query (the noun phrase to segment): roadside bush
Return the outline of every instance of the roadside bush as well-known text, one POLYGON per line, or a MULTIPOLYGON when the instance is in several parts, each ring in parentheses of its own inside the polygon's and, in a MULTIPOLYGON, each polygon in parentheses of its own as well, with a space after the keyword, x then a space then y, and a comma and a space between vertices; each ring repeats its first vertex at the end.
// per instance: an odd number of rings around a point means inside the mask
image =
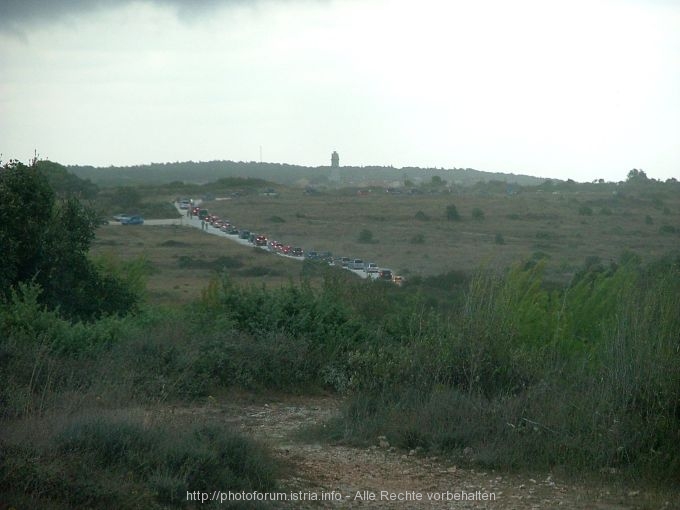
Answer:
MULTIPOLYGON (((187 503, 187 492, 198 491, 212 493, 218 486, 223 491, 276 491, 278 468, 272 458, 260 445, 221 426, 199 426, 175 427, 162 423, 149 427, 131 418, 101 416, 71 418, 66 425, 58 429, 40 442, 3 444, 4 455, 0 458, 0 489, 5 503, 15 507, 84 508, 184 508, 187 503)), ((223 507, 224 503, 206 502, 209 507, 223 507)), ((227 508, 239 507, 227 504, 227 508)))
POLYGON ((502 245, 506 244, 505 243, 505 241, 503 235, 499 233, 498 232, 495 236, 494 240, 495 244, 502 245))
POLYGON ((431 219, 430 216, 429 216, 421 210, 418 210, 414 216, 415 219, 421 221, 428 221, 431 219))
POLYGON ((415 245, 425 244, 425 238, 424 234, 420 233, 419 234, 415 234, 410 240, 410 244, 417 244, 415 245))
POLYGON ((580 206, 578 211, 579 215, 586 216, 591 216, 593 215, 593 211, 591 207, 587 206, 583 205, 585 206, 580 206))
POLYGON ((674 234, 678 231, 677 230, 673 225, 662 225, 659 229, 659 233, 664 234, 674 234))

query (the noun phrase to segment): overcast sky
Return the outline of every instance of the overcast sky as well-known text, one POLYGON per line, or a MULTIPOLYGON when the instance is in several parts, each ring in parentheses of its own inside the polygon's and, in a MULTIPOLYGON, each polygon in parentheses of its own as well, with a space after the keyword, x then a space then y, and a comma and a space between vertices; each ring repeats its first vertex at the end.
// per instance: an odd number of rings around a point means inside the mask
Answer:
POLYGON ((653 178, 680 177, 680 1, 674 0, 297 0, 163 0, 135 2, 108 0, 0 0, 0 151, 3 161, 14 157, 26 162, 37 148, 39 155, 61 163, 101 166, 193 160, 263 161, 317 166, 330 164, 330 152, 338 150, 343 165, 380 165, 434 167, 462 167, 588 181, 598 178, 623 181, 630 168, 642 168, 653 178))

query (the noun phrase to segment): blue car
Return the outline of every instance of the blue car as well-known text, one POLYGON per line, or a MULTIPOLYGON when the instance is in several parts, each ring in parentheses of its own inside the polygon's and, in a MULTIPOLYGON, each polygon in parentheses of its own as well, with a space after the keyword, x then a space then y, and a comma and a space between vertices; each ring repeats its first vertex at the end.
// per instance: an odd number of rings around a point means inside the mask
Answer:
POLYGON ((122 225, 140 225, 144 223, 144 218, 140 216, 136 215, 135 216, 131 216, 127 218, 122 219, 121 222, 122 225))

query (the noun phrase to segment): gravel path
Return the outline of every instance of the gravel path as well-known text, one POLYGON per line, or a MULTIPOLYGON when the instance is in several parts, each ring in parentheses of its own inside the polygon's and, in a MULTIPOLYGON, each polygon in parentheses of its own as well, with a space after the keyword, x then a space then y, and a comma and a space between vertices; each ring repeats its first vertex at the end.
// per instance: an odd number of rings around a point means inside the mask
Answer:
MULTIPOLYGON (((211 399, 210 404, 200 411, 237 427, 247 434, 268 444, 288 469, 282 483, 288 489, 308 501, 295 501, 284 508, 338 508, 415 509, 424 508, 521 510, 525 509, 630 510, 680 508, 677 495, 665 497, 658 492, 625 487, 606 487, 578 485, 561 480, 549 473, 538 475, 522 475, 463 468, 443 459, 400 450, 390 446, 384 438, 376 438, 375 444, 367 448, 332 445, 300 437, 299 431, 311 425, 322 424, 338 412, 342 401, 333 397, 286 397, 244 402, 239 399, 211 399), (327 501, 309 500, 326 496, 327 501)), ((175 409, 179 413, 197 413, 195 409, 175 409)))

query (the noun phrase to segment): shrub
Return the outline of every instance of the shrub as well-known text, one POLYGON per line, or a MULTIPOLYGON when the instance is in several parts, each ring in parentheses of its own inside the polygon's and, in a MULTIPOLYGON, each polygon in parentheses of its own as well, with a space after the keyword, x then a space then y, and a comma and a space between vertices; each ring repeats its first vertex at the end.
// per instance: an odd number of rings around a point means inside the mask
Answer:
POLYGON ((584 216, 591 216, 593 215, 593 211, 591 207, 583 205, 584 206, 579 207, 578 214, 584 216))
POLYGON ((503 235, 499 233, 498 232, 495 236, 494 240, 495 244, 502 245, 506 244, 505 243, 503 235))
MULTIPOLYGON (((252 440, 238 435, 222 425, 175 427, 161 422, 150 428, 130 418, 112 418, 107 416, 71 417, 67 424, 41 442, 7 445, 11 454, 0 457, 0 490, 3 494, 4 503, 21 508, 164 508, 185 506, 187 492, 199 491, 212 492, 217 487, 226 491, 272 491, 278 488, 276 480, 278 468, 270 454, 252 440)), ((216 507, 215 503, 208 503, 208 507, 216 507)))
POLYGON ((670 225, 662 225, 659 229, 659 233, 664 234, 673 234, 677 232, 677 230, 674 226, 670 225))
POLYGON ((415 219, 421 221, 426 221, 430 220, 430 217, 425 213, 421 210, 418 210, 414 216, 415 219))
POLYGON ((373 235, 373 232, 367 229, 363 229, 359 234, 358 238, 358 242, 368 244, 378 242, 374 239, 373 235))
POLYGON ((650 215, 646 215, 645 218, 645 224, 648 225, 652 225, 653 223, 653 219, 650 215))
POLYGON ((269 221, 273 223, 285 223, 285 220, 281 217, 276 215, 269 217, 269 221))
POLYGON ((418 245, 421 244, 425 244, 425 238, 424 234, 420 233, 413 235, 413 237, 409 240, 410 244, 414 244, 418 245))
POLYGON ((446 219, 450 221, 459 221, 461 218, 459 213, 455 205, 451 204, 446 207, 445 214, 446 219))
POLYGON ((483 220, 485 217, 484 211, 479 208, 474 208, 471 214, 473 219, 478 220, 483 220))

